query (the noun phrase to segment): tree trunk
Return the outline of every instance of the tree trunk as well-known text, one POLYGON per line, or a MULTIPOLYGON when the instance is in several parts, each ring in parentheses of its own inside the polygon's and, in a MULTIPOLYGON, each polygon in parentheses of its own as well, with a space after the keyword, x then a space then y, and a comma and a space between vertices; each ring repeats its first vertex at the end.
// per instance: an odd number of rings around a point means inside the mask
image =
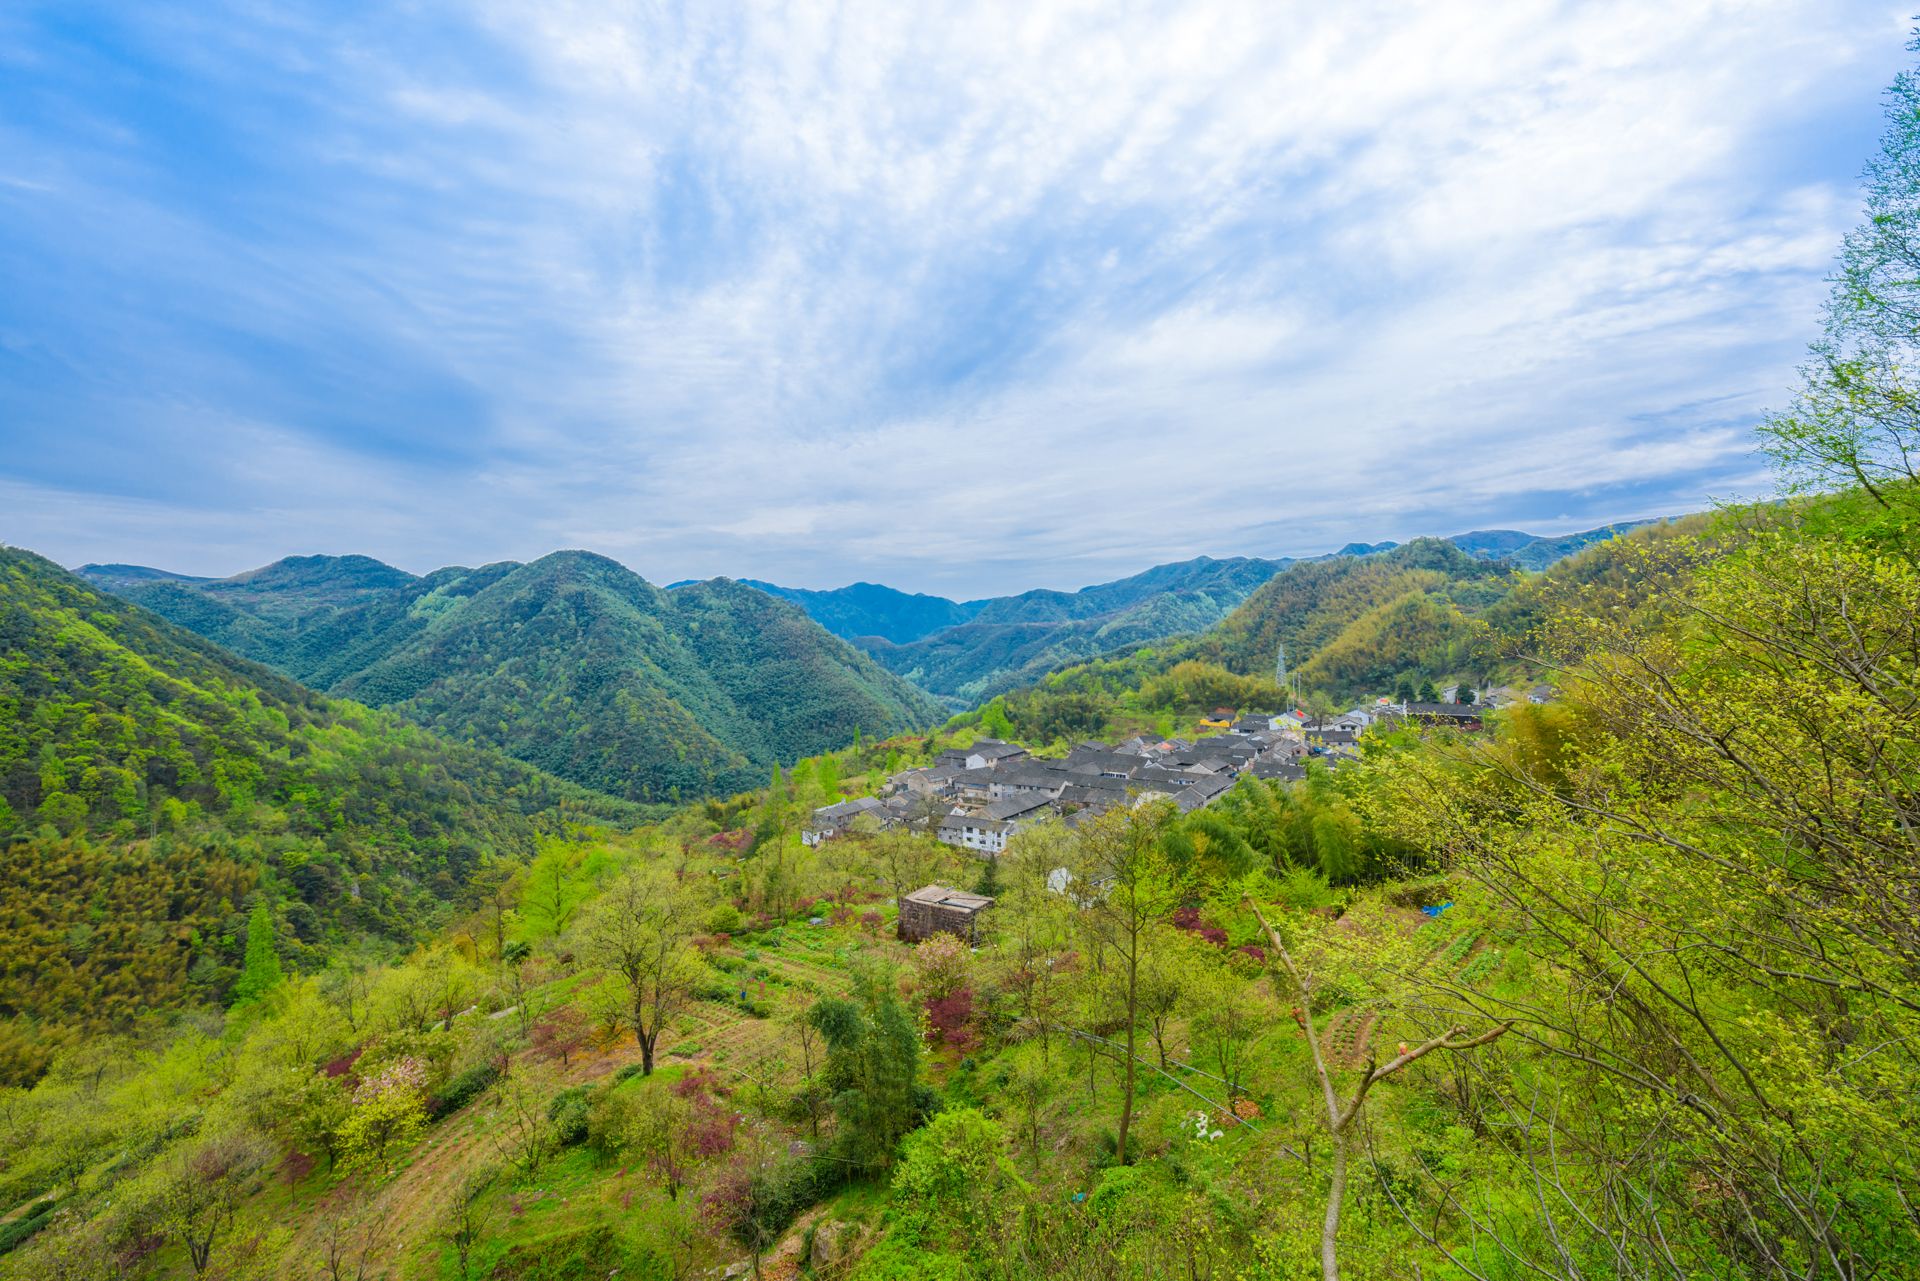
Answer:
POLYGON ((1339 1271, 1337 1259, 1337 1236, 1346 1179, 1347 1145, 1345 1132, 1336 1132, 1334 1136, 1334 1148, 1331 1160, 1331 1176, 1321 1242, 1321 1252, 1323 1281, 1339 1281, 1339 1271))
POLYGON ((1137 935, 1128 957, 1126 1056, 1124 1075, 1123 1097, 1118 1136, 1116 1160, 1119 1165, 1126 1165, 1131 1113, 1135 1093, 1137 1017, 1137 980, 1138 940, 1137 935))

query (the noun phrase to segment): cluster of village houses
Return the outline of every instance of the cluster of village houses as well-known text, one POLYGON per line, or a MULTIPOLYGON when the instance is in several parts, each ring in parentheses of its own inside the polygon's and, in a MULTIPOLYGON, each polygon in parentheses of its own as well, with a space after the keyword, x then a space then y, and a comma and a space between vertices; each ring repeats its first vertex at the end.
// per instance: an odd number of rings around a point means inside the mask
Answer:
POLYGON ((860 825, 926 831, 946 843, 985 857, 997 856, 1020 829, 1058 815, 1070 823, 1156 795, 1168 796, 1184 812, 1204 807, 1226 793, 1243 773, 1264 779, 1303 779, 1308 758, 1324 757, 1334 764, 1357 751, 1358 737, 1377 720, 1392 719, 1447 723, 1465 729, 1480 729, 1481 706, 1460 703, 1392 704, 1382 700, 1335 717, 1312 721, 1299 710, 1280 715, 1238 717, 1229 709, 1218 709, 1203 723, 1219 732, 1191 740, 1141 735, 1116 744, 1081 742, 1062 758, 1039 758, 1017 745, 989 738, 941 753, 932 765, 892 775, 880 796, 854 799, 815 810, 802 838, 810 845, 842 835, 860 825))

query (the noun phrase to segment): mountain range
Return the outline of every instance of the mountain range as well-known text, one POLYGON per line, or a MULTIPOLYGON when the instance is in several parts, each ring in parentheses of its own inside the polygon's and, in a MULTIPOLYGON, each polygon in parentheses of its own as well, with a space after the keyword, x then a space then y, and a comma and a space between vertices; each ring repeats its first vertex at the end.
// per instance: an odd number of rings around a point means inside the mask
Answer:
POLYGON ((420 578, 363 556, 298 556, 225 579, 199 579, 126 565, 85 565, 81 576, 315 689, 388 709, 444 735, 488 746, 611 796, 640 801, 734 792, 755 785, 774 763, 837 748, 864 734, 879 737, 930 724, 941 714, 927 696, 810 620, 799 608, 726 578, 661 590, 612 559, 565 550, 531 562, 445 568, 420 578))
POLYGON ((222 579, 125 564, 83 565, 80 576, 314 690, 380 707, 450 738, 482 745, 609 796, 643 803, 735 792, 756 784, 773 764, 930 724, 1065 666, 1182 637, 1199 637, 1237 670, 1269 667, 1279 637, 1234 621, 1242 607, 1317 580, 1366 582, 1367 609, 1392 605, 1407 616, 1380 620, 1390 632, 1458 636, 1460 621, 1435 604, 1435 577, 1500 580, 1515 566, 1539 568, 1626 527, 1620 525, 1549 538, 1497 529, 1407 545, 1358 543, 1309 560, 1197 557, 1071 592, 1045 589, 962 602, 863 582, 826 592, 720 578, 659 588, 617 562, 588 552, 563 550, 534 561, 444 568, 420 577, 365 556, 296 556, 222 579))
POLYGON ((240 905, 263 884, 289 899, 282 953, 295 960, 343 938, 417 939, 445 921, 444 908, 491 858, 524 861, 563 818, 630 826, 646 813, 482 747, 453 742, 379 711, 325 697, 88 583, 33 553, 0 547, 0 850, 0 935, 8 939, 8 960, 0 969, 0 1014, 94 1026, 217 991, 233 978, 245 921, 240 905))
MULTIPOLYGON (((751 585, 795 602, 825 628, 860 645, 885 667, 960 708, 1034 681, 1049 671, 1141 644, 1207 631, 1289 566, 1377 556, 1394 551, 1399 543, 1351 543, 1328 555, 1303 559, 1199 558, 1160 565, 1135 575, 1069 592, 1041 589, 1014 595, 961 602, 863 582, 832 590, 793 589, 751 579, 751 585)), ((1565 535, 1541 536, 1514 530, 1475 531, 1440 540, 1472 558, 1537 572, 1585 547, 1646 522, 1619 523, 1565 535)))

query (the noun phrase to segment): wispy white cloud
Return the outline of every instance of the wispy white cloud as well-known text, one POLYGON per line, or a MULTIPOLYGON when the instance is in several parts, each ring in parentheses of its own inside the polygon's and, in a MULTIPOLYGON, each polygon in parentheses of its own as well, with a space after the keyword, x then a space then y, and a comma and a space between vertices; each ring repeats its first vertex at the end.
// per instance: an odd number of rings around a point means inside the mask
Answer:
POLYGON ((1561 527, 1694 505, 1755 480, 1745 429, 1787 384, 1875 127, 1876 92, 1900 61, 1901 15, 1869 0, 1298 7, 1203 3, 682 7, 561 0, 449 0, 353 21, 297 6, 214 5, 188 20, 47 4, 0 20, 0 147, 0 266, 17 285, 0 304, 1 536, 67 559, 131 559, 226 572, 292 550, 362 550, 416 568, 592 545, 660 580, 719 572, 824 585, 861 576, 961 594, 1083 582, 1196 552, 1274 554, 1493 523, 1561 527))

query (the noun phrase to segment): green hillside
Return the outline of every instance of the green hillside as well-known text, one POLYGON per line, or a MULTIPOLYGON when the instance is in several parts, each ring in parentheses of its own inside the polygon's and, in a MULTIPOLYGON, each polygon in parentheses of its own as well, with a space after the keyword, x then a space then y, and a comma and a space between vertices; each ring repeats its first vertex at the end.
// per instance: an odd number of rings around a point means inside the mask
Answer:
MULTIPOLYGON (((1736 1276, 1914 1277, 1919 1240, 1901 1195, 1913 1174, 1904 1139, 1920 1121, 1911 913, 1916 577, 1911 487, 1892 514, 1855 497, 1635 531, 1514 589, 1487 614, 1527 592, 1546 655, 1567 666, 1563 699, 1502 711, 1483 733, 1375 731, 1361 756, 1288 785, 1245 776, 1210 806, 1184 814, 1166 798, 1021 830, 993 865, 906 831, 860 832, 808 848, 796 828, 827 787, 867 796, 899 765, 930 762, 951 735, 836 752, 753 796, 685 807, 621 838, 548 844, 497 918, 483 907, 435 944, 385 966, 281 977, 263 960, 257 996, 230 1009, 67 1045, 0 1113, 1 1278, 388 1275, 407 1279, 737 1275, 896 1278, 1736 1276), (898 940, 897 884, 990 885, 997 900, 969 939, 898 940), (1057 893, 1061 869, 1107 893, 1057 893)), ((1369 627, 1419 623, 1438 599, 1415 590, 1354 613, 1315 661, 1369 627)), ((1148 680, 1168 696, 1216 697, 1223 669, 1188 658, 1148 680)), ((1325 579, 1350 606, 1367 577, 1350 568, 1325 579)), ((1077 668, 1114 677, 1134 660, 1077 668)))
POLYGON ((1679 520, 1639 524, 1534 573, 1463 550, 1451 540, 1419 540, 1399 547, 1296 563, 1277 575, 1223 620, 1204 633, 1115 648, 1096 657, 1029 670, 1030 678, 955 722, 1047 742, 1171 726, 1221 706, 1271 711, 1300 700, 1323 710, 1425 684, 1534 684, 1546 675, 1535 661, 1544 626, 1556 611, 1586 608, 1638 608, 1673 575, 1684 572, 1708 553, 1707 516, 1679 520), (1274 685, 1275 661, 1284 640, 1293 695, 1274 685))
POLYGON ((29 551, 0 548, 0 923, 0 1016, 99 1026, 182 1001, 221 998, 234 977, 242 906, 255 895, 279 902, 285 954, 297 960, 352 938, 412 939, 446 919, 444 908, 488 859, 530 857, 542 828, 557 828, 563 808, 584 819, 629 823, 639 816, 634 807, 593 795, 496 753, 445 741, 381 712, 325 698, 95 588, 29 551))
POLYGON ((869 650, 883 666, 950 700, 970 704, 1032 682, 1053 669, 1138 645, 1209 628, 1288 563, 1244 558, 1221 560, 1204 558, 1156 567, 1139 575, 1071 593, 1041 590, 987 601, 972 620, 902 646, 866 641, 869 650))
POLYGON ((1379 615, 1361 627, 1376 639, 1352 638, 1308 677, 1340 692, 1374 683, 1390 669, 1451 668, 1470 657, 1471 616, 1504 592, 1500 584, 1513 568, 1539 571, 1637 524, 1631 522, 1552 538, 1503 529, 1397 544, 1352 544, 1335 554, 1303 561, 1199 557, 1070 593, 1045 589, 965 603, 900 593, 865 583, 827 593, 766 588, 796 601, 827 627, 855 638, 881 665, 959 708, 1032 684, 1058 669, 1185 636, 1211 632, 1196 652, 1243 675, 1271 669, 1282 638, 1298 666, 1369 613, 1402 602, 1399 616, 1379 615), (1354 652, 1385 645, 1396 652, 1375 662, 1354 652), (1428 602, 1417 608, 1402 599, 1412 590, 1428 602))
POLYGON ((581 552, 560 552, 531 563, 443 569, 418 579, 364 558, 299 558, 218 583, 146 582, 120 588, 132 599, 316 688, 394 711, 446 735, 487 745, 583 785, 637 802, 734 792, 759 781, 774 762, 841 746, 859 734, 881 736, 927 723, 938 714, 926 697, 808 619, 800 609, 743 585, 720 580, 662 591, 611 559, 581 552))
MULTIPOLYGON (((1401 634, 1419 645, 1464 633, 1456 616, 1483 608, 1507 593, 1514 575, 1510 564, 1479 558, 1440 539, 1419 539, 1382 553, 1296 563, 1266 583, 1196 644, 1193 655, 1245 675, 1273 673, 1280 647, 1284 643, 1290 667, 1302 670, 1318 655, 1339 643, 1351 627, 1392 632, 1394 624, 1418 623, 1401 634), (1429 603, 1433 608, 1409 609, 1410 597, 1429 603), (1375 611, 1400 609, 1393 619, 1375 611)), ((1341 671, 1353 677, 1351 664, 1342 664, 1341 671)), ((1356 648, 1350 637, 1345 649, 1356 648)))

